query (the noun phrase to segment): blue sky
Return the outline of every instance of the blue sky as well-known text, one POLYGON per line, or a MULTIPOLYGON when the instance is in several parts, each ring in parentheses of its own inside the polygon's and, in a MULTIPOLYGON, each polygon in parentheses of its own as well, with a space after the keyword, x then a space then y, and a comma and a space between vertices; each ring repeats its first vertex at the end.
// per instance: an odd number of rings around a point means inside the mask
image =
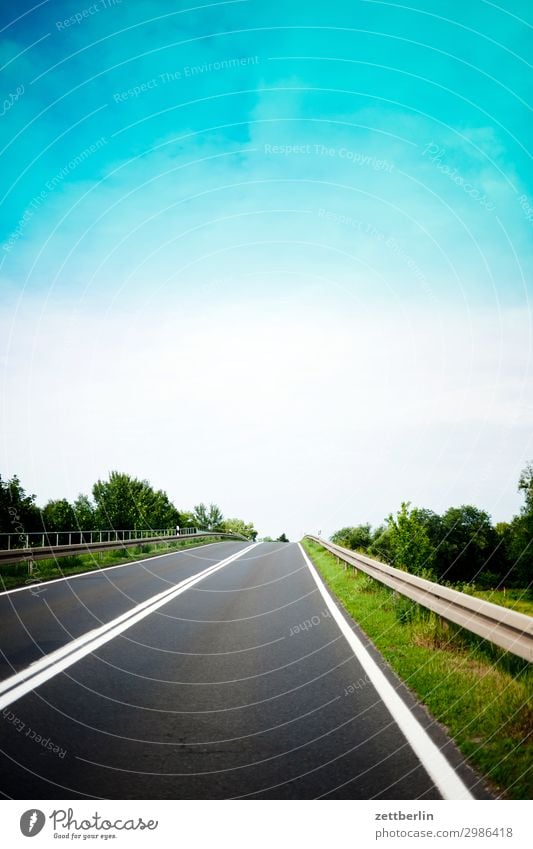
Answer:
POLYGON ((0 282, 3 381, 2 474, 17 473, 41 499, 77 494, 114 467, 148 478, 186 508, 201 499, 219 501, 226 513, 254 519, 262 532, 300 532, 381 518, 405 499, 437 509, 471 500, 505 520, 519 507, 515 480, 531 453, 531 288, 533 213, 529 48, 533 18, 529 3, 373 2, 244 2, 209 3, 47 1, 3 10, 0 55, 3 81, 0 282))

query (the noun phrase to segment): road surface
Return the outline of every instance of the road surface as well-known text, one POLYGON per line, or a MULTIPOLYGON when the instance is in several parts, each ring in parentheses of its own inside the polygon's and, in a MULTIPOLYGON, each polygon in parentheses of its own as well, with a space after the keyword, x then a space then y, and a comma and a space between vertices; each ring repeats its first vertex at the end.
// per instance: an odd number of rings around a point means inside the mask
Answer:
POLYGON ((0 730, 1 748, 0 793, 15 799, 114 798, 208 799, 251 798, 309 799, 314 798, 395 799, 488 798, 482 782, 465 764, 452 743, 393 675, 357 627, 330 598, 298 544, 222 542, 0 595, 0 730))

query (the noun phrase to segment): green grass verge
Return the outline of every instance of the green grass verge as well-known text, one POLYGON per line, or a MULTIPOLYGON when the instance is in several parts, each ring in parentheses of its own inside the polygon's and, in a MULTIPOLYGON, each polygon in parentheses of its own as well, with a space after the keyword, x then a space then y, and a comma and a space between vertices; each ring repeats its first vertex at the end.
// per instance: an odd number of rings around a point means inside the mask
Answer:
POLYGON ((471 591, 467 589, 465 590, 474 596, 502 606, 510 608, 533 617, 533 591, 529 589, 488 590, 484 591, 475 589, 471 591))
POLYGON ((40 582, 82 573, 111 566, 134 562, 138 560, 153 557, 170 552, 212 543, 217 537, 196 538, 192 537, 175 542, 159 544, 142 544, 126 549, 116 549, 104 552, 67 556, 55 559, 45 559, 36 561, 30 579, 27 563, 3 564, 0 568, 0 590, 12 589, 26 585, 30 581, 40 582))
POLYGON ((318 545, 303 539, 302 544, 327 584, 348 612, 370 638, 387 662, 439 722, 443 724, 462 752, 475 768, 509 798, 530 800, 533 796, 533 672, 531 665, 450 624, 413 602, 394 593, 365 574, 338 564, 335 557, 318 545))

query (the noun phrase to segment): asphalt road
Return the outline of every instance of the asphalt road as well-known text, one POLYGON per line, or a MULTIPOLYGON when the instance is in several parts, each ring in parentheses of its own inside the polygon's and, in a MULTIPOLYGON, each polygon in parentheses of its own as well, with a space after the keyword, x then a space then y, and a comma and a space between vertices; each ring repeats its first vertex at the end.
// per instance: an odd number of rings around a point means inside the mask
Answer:
MULTIPOLYGON (((362 665, 323 596, 297 544, 262 543, 250 549, 247 543, 223 542, 0 596, 1 696, 2 690, 0 792, 9 799, 113 798, 269 798, 440 799, 444 795, 439 751, 458 786, 468 788, 475 798, 488 798, 481 781, 464 763, 451 741, 397 680, 370 645, 367 649, 426 742, 423 757, 399 726, 394 712, 375 687, 371 668, 362 665), (190 586, 184 582, 233 555, 238 557, 190 586), (121 632, 107 632, 119 617, 121 632), (150 606, 149 600, 172 593, 150 606), (15 686, 27 687, 21 696, 15 686)), ((356 625, 342 613, 342 621, 367 644, 356 625)))

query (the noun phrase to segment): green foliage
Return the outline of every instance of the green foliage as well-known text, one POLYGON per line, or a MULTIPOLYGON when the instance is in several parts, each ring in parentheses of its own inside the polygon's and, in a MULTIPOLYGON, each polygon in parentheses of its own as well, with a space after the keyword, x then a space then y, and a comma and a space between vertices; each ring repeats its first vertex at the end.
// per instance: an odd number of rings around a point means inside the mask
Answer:
POLYGON ((513 586, 528 586, 533 580, 533 511, 528 513, 524 510, 520 515, 514 518, 510 525, 510 530, 506 542, 506 548, 513 586))
POLYGON ((193 513, 195 526, 209 530, 223 530, 224 517, 219 507, 215 504, 211 503, 207 509, 206 505, 202 502, 199 504, 194 506, 193 513))
POLYGON ((415 622, 419 617, 419 612, 422 608, 411 600, 403 596, 396 594, 393 598, 393 602, 392 606, 396 619, 399 623, 404 624, 415 622))
POLYGON ((246 524, 242 519, 234 518, 232 519, 225 519, 223 523, 223 528, 226 532, 231 533, 239 534, 255 541, 258 532, 254 527, 252 522, 246 524))
POLYGON ((465 505, 445 511, 441 519, 440 541, 435 556, 436 572, 439 579, 452 582, 459 580, 468 581, 477 579, 483 571, 500 573, 502 563, 498 536, 487 513, 471 505, 465 505))
POLYGON ((35 496, 26 494, 17 477, 4 481, 0 478, 0 531, 14 535, 10 545, 17 546, 16 535, 20 535, 20 546, 25 545, 25 533, 44 531, 50 533, 75 532, 69 537, 60 538, 61 544, 70 541, 74 543, 88 537, 76 532, 111 529, 120 530, 140 530, 186 528, 201 527, 210 531, 238 533, 254 541, 258 534, 252 522, 246 522, 238 518, 224 520, 222 512, 218 505, 211 503, 208 508, 203 502, 196 506, 193 512, 180 512, 170 500, 164 491, 154 489, 147 480, 141 480, 124 473, 112 471, 107 480, 98 480, 92 488, 93 502, 86 494, 80 494, 72 505, 65 499, 50 500, 41 510, 35 505, 35 496))
POLYGON ((382 585, 370 576, 363 572, 361 572, 358 577, 358 590, 361 592, 375 592, 377 587, 381 587, 382 585))
POLYGON ((289 542, 289 540, 284 532, 275 540, 278 542, 289 542))
POLYGON ((66 530, 72 531, 77 528, 76 517, 74 510, 70 503, 64 498, 59 500, 52 500, 47 503, 42 511, 42 518, 43 528, 48 532, 56 532, 66 530))
POLYGON ((533 464, 529 463, 522 472, 519 480, 518 489, 525 495, 525 502, 520 512, 507 527, 502 529, 503 542, 509 566, 512 583, 516 586, 529 586, 533 581, 533 464))
POLYGON ((178 525, 179 523, 180 528, 189 528, 196 527, 194 514, 191 512, 185 512, 181 511, 179 520, 178 525))
POLYGON ((533 514, 533 463, 530 462, 523 470, 520 476, 518 486, 518 490, 524 493, 525 499, 525 503, 522 512, 526 514, 533 514))
POLYGON ((372 542, 371 524, 363 524, 352 527, 345 527, 334 533, 331 537, 331 541, 336 544, 349 549, 357 551, 367 551, 372 542))
POLYGON ((435 559, 434 550, 423 522, 416 509, 409 511, 409 502, 403 502, 396 516, 390 515, 387 519, 390 537, 390 543, 395 566, 415 574, 420 574, 423 570, 430 571, 435 559))
POLYGON ((385 526, 380 526, 373 532, 372 541, 367 551, 369 555, 385 562, 392 562, 394 556, 392 548, 391 537, 391 531, 385 526))
POLYGON ((342 528, 331 536, 332 541, 345 547, 365 551, 371 556, 417 574, 427 576, 442 583, 463 584, 482 590, 500 587, 528 587, 533 579, 533 462, 522 471, 517 488, 525 495, 525 503, 519 514, 508 523, 502 522, 494 526, 488 513, 472 505, 452 506, 441 516, 431 510, 423 508, 409 509, 409 504, 404 502, 396 516, 389 516, 387 524, 372 531, 368 524, 342 528))
POLYGON ((35 504, 35 495, 27 494, 23 488, 17 475, 5 481, 0 477, 0 532, 15 534, 21 534, 42 529, 40 512, 35 504))
POLYGON ((88 531, 97 529, 95 507, 87 495, 80 494, 75 501, 73 505, 73 509, 75 518, 75 528, 85 531, 88 531))
POLYGON ((96 507, 96 525, 101 528, 130 529, 170 528, 179 523, 179 512, 169 500, 167 494, 160 490, 155 491, 146 480, 140 480, 123 473, 112 471, 107 481, 97 481, 93 487, 93 495, 96 507))

